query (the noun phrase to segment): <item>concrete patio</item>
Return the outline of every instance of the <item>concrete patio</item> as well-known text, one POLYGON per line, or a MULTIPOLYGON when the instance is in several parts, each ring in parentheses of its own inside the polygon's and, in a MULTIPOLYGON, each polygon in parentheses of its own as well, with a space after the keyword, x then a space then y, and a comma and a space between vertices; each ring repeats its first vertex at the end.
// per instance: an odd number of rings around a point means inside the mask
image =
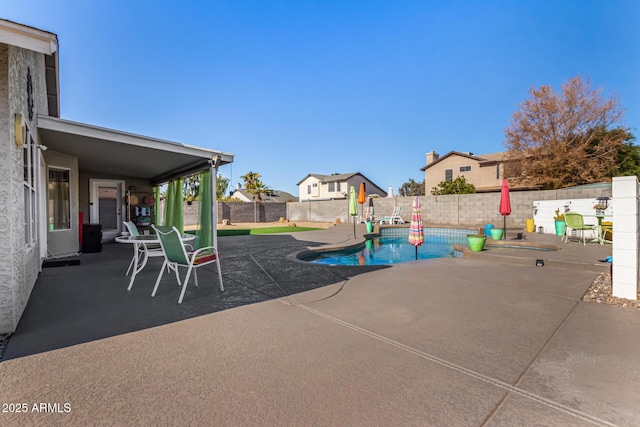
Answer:
POLYGON ((328 243, 341 246, 353 242, 351 226, 338 226, 328 230, 269 236, 239 236, 219 239, 226 292, 220 292, 213 272, 202 274, 200 288, 189 287, 182 305, 177 305, 178 289, 168 276, 154 299, 149 296, 158 270, 148 266, 128 294, 125 274, 130 249, 108 244, 102 253, 82 255, 82 265, 44 269, 0 367, 3 383, 0 396, 3 403, 27 403, 28 413, 1 413, 2 425, 395 425, 477 426, 482 425, 606 425, 635 426, 640 418, 640 311, 579 301, 598 273, 609 268, 599 261, 612 253, 610 246, 559 243, 559 237, 527 234, 528 241, 553 242, 563 249, 553 252, 518 249, 490 249, 470 257, 411 262, 387 268, 317 266, 293 260, 291 254, 312 245, 328 243), (33 412, 33 403, 50 403, 54 413, 33 412), (545 267, 535 267, 535 259, 545 259, 545 267))

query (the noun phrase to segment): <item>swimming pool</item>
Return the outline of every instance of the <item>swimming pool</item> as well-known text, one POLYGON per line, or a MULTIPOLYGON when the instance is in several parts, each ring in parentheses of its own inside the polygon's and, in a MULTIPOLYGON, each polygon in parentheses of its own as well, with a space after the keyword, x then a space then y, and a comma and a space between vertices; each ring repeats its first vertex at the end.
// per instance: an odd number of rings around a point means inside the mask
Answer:
MULTIPOLYGON (((352 266, 357 265, 384 265, 402 263, 416 260, 416 249, 408 243, 408 228, 381 228, 379 237, 366 241, 363 247, 333 251, 321 252, 305 256, 303 260, 319 264, 340 265, 352 266)), ((466 234, 477 234, 477 229, 424 228, 425 238, 424 244, 418 248, 418 260, 425 259, 461 256, 458 252, 453 249, 453 244, 467 244, 466 234)))

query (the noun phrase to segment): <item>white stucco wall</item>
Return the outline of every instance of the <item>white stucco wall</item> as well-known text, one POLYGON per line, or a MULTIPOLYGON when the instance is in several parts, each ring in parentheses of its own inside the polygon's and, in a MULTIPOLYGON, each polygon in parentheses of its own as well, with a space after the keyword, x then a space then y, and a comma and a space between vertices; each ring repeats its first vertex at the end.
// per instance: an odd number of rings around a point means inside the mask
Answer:
POLYGON ((34 135, 37 143, 37 114, 47 114, 44 56, 35 52, 11 46, 0 44, 0 235, 5 236, 0 241, 0 251, 3 255, 0 259, 0 333, 13 332, 26 305, 39 271, 39 245, 25 249, 23 191, 23 148, 15 146, 14 117, 16 113, 22 114, 34 135), (27 106, 27 67, 31 72, 33 88, 34 106, 33 120, 29 121, 27 106))

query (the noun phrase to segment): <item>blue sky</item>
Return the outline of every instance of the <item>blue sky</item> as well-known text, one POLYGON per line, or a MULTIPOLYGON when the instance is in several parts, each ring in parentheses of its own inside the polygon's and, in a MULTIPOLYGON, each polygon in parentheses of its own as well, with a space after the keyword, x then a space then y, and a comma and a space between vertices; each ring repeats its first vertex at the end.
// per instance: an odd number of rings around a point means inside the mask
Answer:
POLYGON ((578 73, 609 94, 616 93, 626 111, 625 124, 637 135, 640 121, 640 25, 640 2, 634 0, 440 1, 287 1, 177 1, 97 0, 0 0, 0 17, 58 34, 60 49, 61 116, 65 119, 235 153, 235 163, 220 170, 235 183, 248 171, 259 172, 268 186, 297 194, 296 183, 309 173, 361 172, 385 190, 391 185, 395 190, 411 177, 421 182, 426 152, 470 151, 476 154, 504 151, 504 128, 531 86, 551 85, 555 88, 578 73))

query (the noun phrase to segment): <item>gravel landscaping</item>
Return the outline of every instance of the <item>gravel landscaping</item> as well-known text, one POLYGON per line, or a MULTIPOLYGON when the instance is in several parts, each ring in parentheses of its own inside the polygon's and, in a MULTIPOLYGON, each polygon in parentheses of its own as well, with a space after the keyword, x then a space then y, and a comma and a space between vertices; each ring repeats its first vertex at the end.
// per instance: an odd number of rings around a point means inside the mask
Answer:
POLYGON ((592 285, 585 294, 582 299, 584 301, 589 301, 598 303, 614 305, 626 308, 631 308, 640 309, 640 291, 638 294, 638 300, 629 300, 612 296, 612 290, 611 275, 609 274, 601 273, 594 281, 592 285))

